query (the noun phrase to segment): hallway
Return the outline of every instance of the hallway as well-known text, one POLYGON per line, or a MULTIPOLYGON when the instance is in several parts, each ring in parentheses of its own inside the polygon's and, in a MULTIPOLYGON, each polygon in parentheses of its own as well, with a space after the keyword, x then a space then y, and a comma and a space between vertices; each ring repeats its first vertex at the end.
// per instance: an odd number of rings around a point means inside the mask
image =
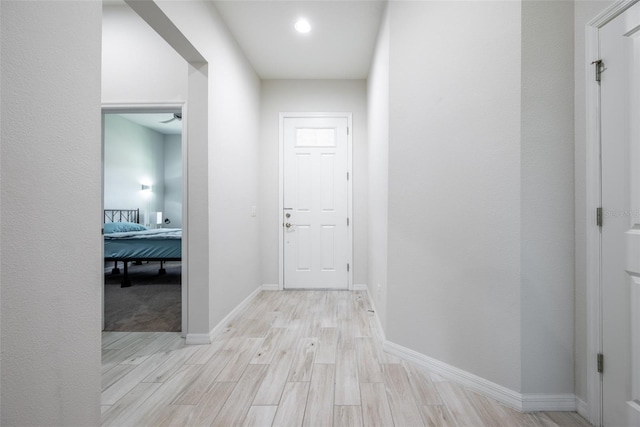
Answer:
POLYGON ((578 414, 555 412, 522 414, 386 353, 382 349, 376 318, 365 292, 311 291, 267 292, 263 290, 251 303, 209 346, 187 346, 177 333, 104 332, 102 347, 102 421, 104 426, 233 425, 378 426, 589 426, 578 414))

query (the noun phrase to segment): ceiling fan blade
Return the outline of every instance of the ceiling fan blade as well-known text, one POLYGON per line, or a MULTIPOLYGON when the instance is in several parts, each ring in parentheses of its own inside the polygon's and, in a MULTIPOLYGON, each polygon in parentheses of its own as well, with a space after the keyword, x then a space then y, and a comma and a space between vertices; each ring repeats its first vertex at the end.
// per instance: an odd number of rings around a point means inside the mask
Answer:
POLYGON ((175 120, 179 120, 179 122, 182 118, 182 114, 180 114, 174 113, 172 118, 164 121, 160 121, 160 123, 165 124, 169 123, 175 120))

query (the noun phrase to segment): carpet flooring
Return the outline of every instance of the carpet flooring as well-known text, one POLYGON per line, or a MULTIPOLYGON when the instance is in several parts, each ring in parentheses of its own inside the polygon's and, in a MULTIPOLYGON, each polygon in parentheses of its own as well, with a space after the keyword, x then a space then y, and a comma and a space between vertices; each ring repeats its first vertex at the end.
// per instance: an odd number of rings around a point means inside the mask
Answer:
MULTIPOLYGON (((159 262, 144 263, 140 265, 130 265, 128 273, 133 285, 127 288, 121 288, 122 273, 114 275, 110 274, 114 262, 108 262, 105 267, 105 331, 150 332, 181 332, 181 262, 177 261, 164 263, 167 274, 158 276, 159 262)), ((123 270, 122 261, 117 264, 123 270)))

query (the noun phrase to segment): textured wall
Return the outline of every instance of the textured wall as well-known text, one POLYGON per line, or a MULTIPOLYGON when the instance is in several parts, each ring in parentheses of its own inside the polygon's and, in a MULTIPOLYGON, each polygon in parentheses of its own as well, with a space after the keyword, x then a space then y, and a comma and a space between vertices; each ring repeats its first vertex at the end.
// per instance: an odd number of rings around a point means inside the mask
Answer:
POLYGON ((573 103, 573 69, 573 2, 523 1, 522 6, 522 81, 521 176, 521 246, 522 274, 521 278, 522 336, 522 393, 572 393, 574 384, 573 375, 574 364, 573 333, 574 274, 573 233, 574 208, 573 161, 574 150, 573 103))
POLYGON ((0 210, 2 349, 1 374, 1 423, 6 426, 49 425, 100 425, 100 413, 101 273, 101 143, 100 94, 101 2, 3 1, 1 21, 1 106, 2 124, 0 210))

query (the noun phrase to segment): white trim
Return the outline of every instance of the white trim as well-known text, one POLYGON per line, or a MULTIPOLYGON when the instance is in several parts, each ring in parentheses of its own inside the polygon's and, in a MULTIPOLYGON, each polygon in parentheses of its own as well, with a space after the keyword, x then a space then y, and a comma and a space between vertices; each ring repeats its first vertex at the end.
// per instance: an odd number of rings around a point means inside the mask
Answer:
POLYGON ((366 284, 353 284, 351 290, 356 291, 367 291, 368 293, 368 285, 366 284))
POLYGON ((207 345, 211 344, 211 334, 209 333, 204 333, 202 334, 187 334, 185 338, 185 344, 188 345, 207 345))
POLYGON ((415 363, 424 368, 445 378, 456 382, 470 389, 493 399, 510 407, 521 410, 522 406, 522 395, 514 391, 473 374, 438 360, 422 354, 387 340, 384 341, 383 348, 384 350, 405 360, 415 363))
POLYGON ((586 154, 586 178, 585 182, 586 190, 587 223, 586 236, 586 280, 587 352, 586 358, 587 368, 587 403, 588 413, 587 420, 598 426, 601 418, 601 409, 602 394, 600 374, 595 370, 597 354, 602 351, 601 336, 601 300, 600 295, 601 235, 600 230, 596 223, 596 209, 601 206, 600 135, 599 107, 600 101, 600 91, 599 86, 593 77, 593 66, 591 62, 600 58, 598 42, 598 29, 593 27, 587 27, 586 32, 587 57, 586 72, 586 101, 587 105, 586 154))
POLYGON ((522 394, 471 373, 389 341, 385 340, 382 348, 387 352, 418 365, 429 371, 455 382, 467 388, 510 407, 523 412, 542 411, 575 411, 577 406, 575 394, 522 394))
POLYGON ((599 228, 595 224, 595 209, 601 205, 600 125, 600 87, 590 75, 594 75, 592 61, 600 59, 600 53, 598 33, 601 28, 635 4, 639 0, 623 0, 613 4, 590 21, 586 28, 586 109, 587 126, 586 133, 586 214, 587 222, 586 247, 587 261, 586 282, 587 350, 587 399, 584 406, 578 405, 582 415, 595 426, 602 425, 602 387, 601 376, 596 370, 596 357, 602 350, 601 270, 601 236, 599 228))
POLYGON ((351 221, 348 231, 348 250, 347 261, 351 266, 348 273, 348 290, 353 290, 353 236, 354 220, 352 212, 353 198, 353 145, 352 141, 353 135, 352 113, 346 112, 319 112, 315 113, 305 112, 280 112, 279 117, 279 200, 278 204, 279 210, 277 227, 279 240, 278 261, 278 270, 279 290, 284 290, 284 255, 284 246, 282 228, 284 221, 283 211, 284 201, 284 118, 291 118, 334 117, 347 118, 348 122, 347 149, 347 167, 350 178, 348 181, 348 199, 347 214, 351 221))
POLYGON ((603 11, 598 15, 588 22, 587 26, 592 27, 601 28, 631 7, 640 0, 622 0, 613 4, 603 11))
MULTIPOLYGON (((136 113, 143 112, 160 113, 164 112, 181 113, 183 122, 183 128, 181 134, 182 166, 182 238, 181 257, 183 266, 187 266, 188 252, 188 183, 187 176, 188 166, 187 162, 188 144, 187 124, 188 118, 187 105, 187 101, 169 101, 167 102, 138 102, 134 103, 120 102, 111 102, 103 103, 101 109, 102 119, 102 167, 101 176, 103 199, 104 201, 104 114, 113 114, 136 113)), ((181 273, 181 320, 182 318, 181 337, 186 338, 188 327, 188 294, 189 290, 188 281, 188 268, 182 268, 181 273)), ((102 298, 103 311, 102 320, 104 330, 104 294, 102 298)), ((104 293, 104 282, 102 289, 104 293)))
POLYGON ((588 414, 589 414, 587 402, 576 396, 576 409, 577 413, 583 417, 583 418, 588 419, 588 414))
POLYGON ((142 111, 153 113, 170 113, 174 112, 178 113, 182 111, 186 101, 170 101, 168 102, 137 102, 133 103, 121 102, 108 102, 102 104, 102 112, 106 111, 110 114, 138 113, 142 111))
POLYGON ((263 284, 262 286, 262 290, 265 291, 278 291, 280 290, 280 286, 277 284, 263 284))
POLYGON ((576 397, 574 394, 522 394, 522 405, 520 409, 524 412, 545 411, 566 411, 575 412, 577 408, 576 397))
POLYGON ((628 401, 627 404, 629 407, 635 411, 640 414, 640 404, 636 401, 628 401))
POLYGON ((259 286, 222 319, 208 334, 187 334, 185 344, 190 345, 206 345, 211 344, 216 336, 222 333, 226 329, 228 324, 237 316, 242 313, 257 296, 257 295, 263 291, 263 286, 259 286))
POLYGON ((522 394, 473 374, 387 340, 375 308, 374 300, 365 284, 368 297, 374 312, 375 324, 383 343, 383 350, 394 355, 418 365, 445 378, 460 384, 469 389, 520 411, 528 412, 533 411, 575 411, 579 409, 586 412, 586 403, 576 398, 575 394, 522 394), (582 406, 577 406, 580 401, 582 406))
POLYGON ((384 329, 380 321, 373 297, 369 288, 368 285, 364 285, 366 286, 366 290, 369 301, 374 312, 375 326, 377 328, 379 335, 380 338, 383 343, 386 341, 386 337, 384 329))

